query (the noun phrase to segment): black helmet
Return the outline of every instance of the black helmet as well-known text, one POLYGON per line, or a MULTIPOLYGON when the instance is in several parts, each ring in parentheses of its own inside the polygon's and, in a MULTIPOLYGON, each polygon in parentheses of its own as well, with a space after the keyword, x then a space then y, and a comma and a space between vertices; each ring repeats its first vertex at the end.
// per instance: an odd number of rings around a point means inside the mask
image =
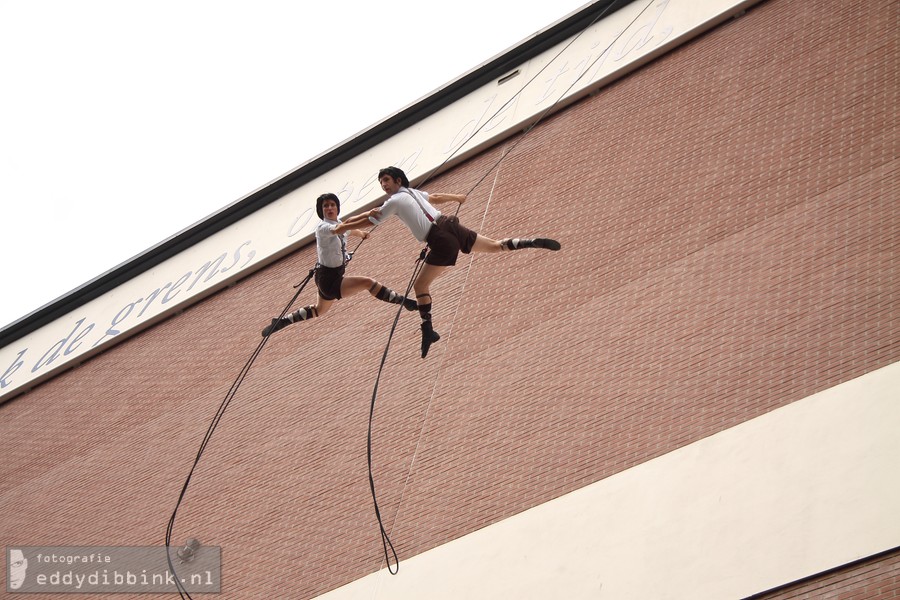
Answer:
POLYGON ((340 213, 340 201, 337 195, 330 193, 325 193, 320 195, 317 199, 316 204, 316 210, 317 214, 320 219, 324 219, 323 208, 322 208, 324 201, 329 200, 333 200, 337 205, 338 213, 340 213))

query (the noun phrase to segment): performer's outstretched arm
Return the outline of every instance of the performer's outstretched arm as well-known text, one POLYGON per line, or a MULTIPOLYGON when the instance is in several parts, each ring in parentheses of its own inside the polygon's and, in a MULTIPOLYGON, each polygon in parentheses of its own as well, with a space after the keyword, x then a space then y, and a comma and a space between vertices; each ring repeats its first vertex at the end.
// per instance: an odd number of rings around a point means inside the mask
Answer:
POLYGON ((438 193, 432 193, 428 195, 429 202, 436 204, 440 204, 453 201, 461 204, 467 199, 466 195, 460 194, 438 193))
POLYGON ((372 224, 369 220, 369 216, 380 214, 377 208, 349 218, 336 227, 333 232, 338 235, 351 230, 357 229, 362 226, 368 226, 372 224))

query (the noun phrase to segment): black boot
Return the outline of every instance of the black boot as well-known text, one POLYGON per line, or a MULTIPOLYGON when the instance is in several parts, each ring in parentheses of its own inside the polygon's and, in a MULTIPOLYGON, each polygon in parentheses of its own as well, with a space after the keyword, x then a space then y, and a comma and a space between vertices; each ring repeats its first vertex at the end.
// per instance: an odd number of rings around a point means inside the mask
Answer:
POLYGON ((402 303, 405 309, 409 311, 414 311, 418 309, 418 304, 414 299, 408 298, 404 298, 402 303))
POLYGON ((561 244, 557 241, 552 239, 544 238, 537 238, 533 240, 534 248, 541 248, 553 251, 557 251, 561 249, 561 244))
POLYGON ((502 241, 503 246, 509 250, 516 250, 526 248, 540 248, 553 251, 557 251, 561 249, 561 244, 555 240, 547 238, 521 239, 520 238, 509 238, 502 241))
POLYGON ((262 330, 262 336, 267 337, 273 333, 291 324, 291 321, 285 317, 279 319, 273 318, 270 325, 266 327, 262 330))
POLYGON ((421 324, 422 333, 421 356, 424 359, 427 355, 431 344, 438 341, 440 339, 440 335, 436 332, 433 329, 431 321, 423 321, 421 324))

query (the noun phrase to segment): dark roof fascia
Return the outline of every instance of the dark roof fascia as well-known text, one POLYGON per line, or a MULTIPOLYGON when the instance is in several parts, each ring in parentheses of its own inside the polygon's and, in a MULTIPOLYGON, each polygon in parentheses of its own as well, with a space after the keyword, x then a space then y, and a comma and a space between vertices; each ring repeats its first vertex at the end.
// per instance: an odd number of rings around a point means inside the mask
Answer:
POLYGON ((590 26, 601 13, 611 14, 635 0, 601 0, 567 17, 387 118, 307 162, 278 179, 91 280, 53 301, 0 329, 0 347, 4 347, 93 300, 253 213, 451 104, 491 81, 503 76, 522 64, 590 26))

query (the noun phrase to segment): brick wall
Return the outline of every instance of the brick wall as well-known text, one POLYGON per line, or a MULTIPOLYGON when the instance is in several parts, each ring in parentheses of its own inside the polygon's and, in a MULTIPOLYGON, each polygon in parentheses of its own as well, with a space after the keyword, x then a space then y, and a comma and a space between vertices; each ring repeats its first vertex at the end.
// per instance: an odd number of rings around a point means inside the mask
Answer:
POLYGON ((781 589, 753 596, 753 600, 893 600, 900 597, 900 550, 896 549, 867 560, 863 560, 814 578, 786 586, 781 589))
MULTIPOLYGON (((418 357, 418 318, 404 312, 387 361, 376 406, 373 465, 381 510, 401 560, 754 417, 900 359, 897 293, 898 209, 897 76, 898 3, 770 0, 542 123, 526 137, 460 209, 461 221, 491 237, 549 234, 562 240, 564 251, 466 257, 433 287, 435 328, 444 336, 424 362, 418 357)), ((0 536, 6 545, 137 545, 162 543, 167 521, 208 422, 259 339, 259 331, 283 306, 316 258, 308 247, 0 407, 0 536)), ((366 472, 366 426, 372 388, 394 309, 363 294, 339 302, 328 315, 274 335, 223 419, 197 471, 176 523, 175 543, 192 536, 224 547, 225 598, 315 596, 380 568, 382 557, 366 472)), ((379 228, 354 259, 348 274, 367 275, 404 290, 420 247, 395 220, 379 228)), ((431 191, 467 192, 512 140, 425 185, 431 191)), ((315 291, 308 288, 299 303, 312 303, 315 291)))

